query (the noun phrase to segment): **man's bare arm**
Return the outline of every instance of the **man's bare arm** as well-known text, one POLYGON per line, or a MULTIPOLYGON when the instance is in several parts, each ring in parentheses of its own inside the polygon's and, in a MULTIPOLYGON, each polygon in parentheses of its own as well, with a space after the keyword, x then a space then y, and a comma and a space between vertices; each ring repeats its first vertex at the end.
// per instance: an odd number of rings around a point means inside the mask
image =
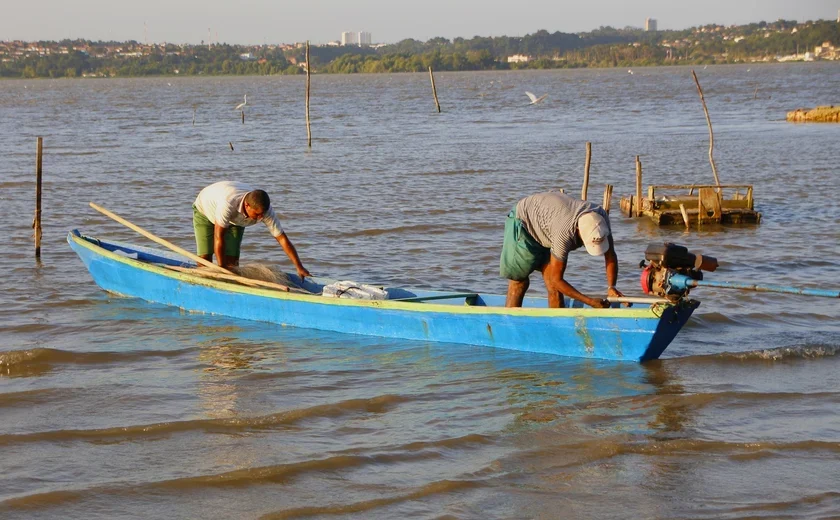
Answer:
POLYGON ((277 241, 281 246, 286 254, 295 266, 298 275, 302 280, 307 276, 311 276, 309 272, 302 264, 295 247, 285 233, 284 233, 279 236, 275 237, 277 241))
POLYGON ((225 248, 224 239, 226 228, 216 224, 214 226, 214 252, 217 262, 219 266, 224 267, 224 252, 225 248))
POLYGON ((553 301, 552 293, 558 291, 562 294, 568 297, 582 302, 592 307, 599 308, 605 307, 604 301, 599 299, 589 297, 580 292, 573 286, 564 279, 564 275, 566 267, 566 263, 551 255, 549 262, 543 271, 543 275, 549 295, 549 303, 550 307, 561 307, 553 301))

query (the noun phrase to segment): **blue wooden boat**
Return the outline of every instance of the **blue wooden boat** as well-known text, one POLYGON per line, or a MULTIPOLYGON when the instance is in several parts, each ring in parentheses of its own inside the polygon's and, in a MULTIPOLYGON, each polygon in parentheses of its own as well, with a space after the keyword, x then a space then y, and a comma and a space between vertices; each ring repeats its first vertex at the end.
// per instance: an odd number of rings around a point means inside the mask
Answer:
MULTIPOLYGON (((659 358, 700 303, 686 298, 676 302, 596 309, 574 302, 571 308, 549 309, 544 298, 526 298, 522 308, 504 308, 504 295, 444 292, 385 287, 389 299, 376 301, 321 297, 320 292, 331 280, 307 278, 300 286, 314 294, 305 294, 244 286, 234 282, 214 280, 186 272, 173 270, 167 266, 194 267, 187 259, 171 252, 84 236, 76 229, 68 234, 67 241, 84 263, 97 284, 109 292, 195 311, 304 328, 403 339, 467 344, 576 357, 641 362, 659 358)), ((290 274, 292 280, 299 283, 299 278, 290 274)))

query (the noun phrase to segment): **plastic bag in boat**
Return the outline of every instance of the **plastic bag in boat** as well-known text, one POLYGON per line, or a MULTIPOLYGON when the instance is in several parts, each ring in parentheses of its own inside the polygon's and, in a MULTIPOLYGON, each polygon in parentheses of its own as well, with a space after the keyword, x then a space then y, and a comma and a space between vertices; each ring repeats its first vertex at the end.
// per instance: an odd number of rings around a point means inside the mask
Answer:
POLYGON ((388 294, 384 289, 351 281, 339 281, 324 286, 322 295, 327 297, 368 300, 384 300, 388 298, 388 294))

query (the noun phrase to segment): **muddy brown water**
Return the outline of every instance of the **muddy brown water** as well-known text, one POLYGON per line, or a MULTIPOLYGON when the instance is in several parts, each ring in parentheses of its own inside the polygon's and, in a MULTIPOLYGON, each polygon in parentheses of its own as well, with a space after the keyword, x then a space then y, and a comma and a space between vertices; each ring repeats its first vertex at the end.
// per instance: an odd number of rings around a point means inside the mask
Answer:
MULTIPOLYGON (((497 264, 504 216, 518 198, 543 189, 580 190, 586 140, 593 143, 590 200, 600 200, 605 182, 615 185, 613 205, 634 191, 635 155, 642 156, 646 184, 711 183, 706 121, 688 68, 648 69, 436 74, 442 113, 436 112, 427 74, 313 76, 312 149, 307 151, 302 77, 0 81, 0 195, 8 229, 0 257, 0 518, 30 518, 823 518, 840 516, 840 324, 840 301, 700 288, 692 292, 703 304, 660 361, 644 365, 580 360, 475 347, 332 334, 195 314, 110 295, 99 289, 64 241, 68 230, 142 244, 148 241, 87 208, 91 200, 180 245, 192 248, 190 204, 202 186, 221 179, 239 179, 267 189, 305 264, 315 275, 439 289, 503 292, 497 264), (36 135, 45 137, 43 264, 34 263, 31 235, 36 135), (246 124, 233 108, 248 94, 246 124), (549 97, 530 107, 525 90, 549 97)), ((800 125, 784 122, 787 110, 840 103, 840 65, 757 65, 698 68, 715 131, 715 158, 722 182, 753 184, 763 224, 687 232, 612 215, 620 264, 619 289, 638 294, 638 263, 649 242, 673 241, 718 258, 722 267, 710 279, 827 288, 840 287, 837 156, 840 125, 800 125)), ((263 229, 247 230, 242 259, 290 267, 280 249, 263 229)), ((570 256, 569 277, 585 292, 603 291, 603 265, 577 251, 570 256)))

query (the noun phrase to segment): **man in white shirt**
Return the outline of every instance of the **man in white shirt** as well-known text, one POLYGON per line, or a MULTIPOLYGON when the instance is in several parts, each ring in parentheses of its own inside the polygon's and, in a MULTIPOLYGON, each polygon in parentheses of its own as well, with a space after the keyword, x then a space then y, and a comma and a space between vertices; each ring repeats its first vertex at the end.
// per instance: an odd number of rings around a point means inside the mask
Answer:
POLYGON ((193 205, 193 222, 197 247, 197 255, 211 262, 215 253, 218 265, 227 268, 238 266, 241 242, 244 234, 244 228, 256 224, 262 220, 294 265, 301 279, 311 275, 302 264, 294 246, 283 230, 270 204, 270 199, 265 191, 254 189, 243 182, 223 181, 212 184, 201 190, 193 205))

